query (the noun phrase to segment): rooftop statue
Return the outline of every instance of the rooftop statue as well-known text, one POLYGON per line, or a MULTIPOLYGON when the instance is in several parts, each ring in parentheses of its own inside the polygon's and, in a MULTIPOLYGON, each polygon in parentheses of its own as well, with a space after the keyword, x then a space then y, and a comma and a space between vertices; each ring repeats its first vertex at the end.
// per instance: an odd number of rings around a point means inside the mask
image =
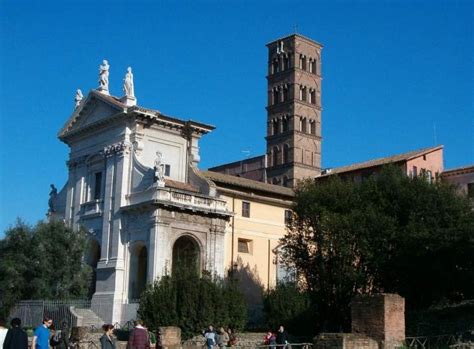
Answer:
POLYGON ((164 187, 165 180, 164 173, 164 168, 163 157, 162 153, 158 151, 157 153, 156 151, 156 158, 154 162, 154 180, 160 187, 164 187))
POLYGON ((81 90, 79 89, 77 89, 75 99, 75 108, 77 108, 80 104, 83 99, 83 95, 81 90))
POLYGON ((55 212, 54 203, 55 205, 55 200, 57 196, 57 190, 53 183, 50 185, 51 189, 51 190, 49 194, 48 207, 49 205, 49 212, 51 213, 55 212))
POLYGON ((99 86, 98 91, 103 91, 108 93, 109 89, 109 69, 110 67, 107 60, 103 60, 103 61, 99 68, 99 86))
POLYGON ((128 66, 126 76, 125 74, 123 89, 125 93, 126 96, 130 98, 135 98, 134 91, 134 86, 132 68, 128 66))

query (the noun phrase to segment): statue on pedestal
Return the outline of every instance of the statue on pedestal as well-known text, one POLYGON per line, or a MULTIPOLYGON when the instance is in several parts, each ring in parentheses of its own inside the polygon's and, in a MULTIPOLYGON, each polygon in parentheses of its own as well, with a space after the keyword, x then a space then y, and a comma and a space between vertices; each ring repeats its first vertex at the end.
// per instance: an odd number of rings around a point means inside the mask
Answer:
POLYGON ((83 95, 81 90, 79 89, 77 89, 75 99, 75 108, 77 108, 80 104, 83 99, 83 95))
POLYGON ((110 67, 107 60, 103 60, 103 63, 100 65, 99 70, 99 86, 98 91, 103 91, 108 93, 109 89, 109 69, 110 67))
POLYGON ((126 97, 131 98, 135 98, 134 91, 134 86, 132 68, 128 66, 126 76, 125 74, 123 89, 126 96, 126 97))
POLYGON ((49 208, 48 212, 50 213, 54 213, 55 211, 54 205, 56 197, 57 197, 57 190, 53 183, 49 186, 51 187, 51 192, 50 190, 48 204, 49 208))
POLYGON ((157 153, 156 151, 156 156, 157 156, 154 162, 154 180, 160 187, 164 187, 165 182, 164 171, 164 166, 162 153, 158 151, 157 153))

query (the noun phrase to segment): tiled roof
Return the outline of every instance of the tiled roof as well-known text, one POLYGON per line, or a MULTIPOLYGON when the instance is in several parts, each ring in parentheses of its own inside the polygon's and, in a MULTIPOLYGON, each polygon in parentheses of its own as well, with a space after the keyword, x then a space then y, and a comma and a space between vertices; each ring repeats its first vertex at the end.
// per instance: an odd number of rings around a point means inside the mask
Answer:
POLYGON ((212 181, 226 185, 232 186, 273 194, 292 197, 294 196, 294 192, 291 188, 287 188, 282 186, 274 185, 252 180, 240 177, 209 171, 201 171, 202 175, 203 175, 208 179, 212 181))
POLYGON ((165 182, 165 186, 168 187, 183 190, 199 193, 199 188, 188 183, 185 183, 172 180, 168 179, 166 179, 165 182))
POLYGON ((336 168, 331 169, 329 173, 322 175, 317 178, 329 176, 335 174, 339 174, 374 167, 380 166, 392 163, 396 163, 402 161, 407 161, 414 158, 424 155, 443 148, 443 145, 433 147, 421 149, 387 157, 372 160, 364 162, 336 168))
POLYGON ((474 172, 474 164, 470 165, 447 170, 443 171, 441 175, 444 176, 452 176, 462 174, 470 173, 474 172))

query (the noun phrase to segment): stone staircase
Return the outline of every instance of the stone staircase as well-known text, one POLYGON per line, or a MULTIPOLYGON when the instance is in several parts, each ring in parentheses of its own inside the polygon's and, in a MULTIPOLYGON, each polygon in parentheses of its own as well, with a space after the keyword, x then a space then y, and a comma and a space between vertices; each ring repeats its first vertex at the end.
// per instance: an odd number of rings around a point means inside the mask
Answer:
POLYGON ((104 323, 104 322, 93 310, 86 308, 82 308, 70 307, 70 310, 76 320, 75 322, 75 326, 87 327, 100 329, 104 323))

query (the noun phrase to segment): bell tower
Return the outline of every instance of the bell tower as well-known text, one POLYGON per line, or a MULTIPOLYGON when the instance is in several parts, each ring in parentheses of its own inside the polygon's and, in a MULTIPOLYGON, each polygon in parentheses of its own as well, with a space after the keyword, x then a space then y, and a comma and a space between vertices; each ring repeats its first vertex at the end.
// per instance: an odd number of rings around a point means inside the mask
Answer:
POLYGON ((314 177, 320 173, 321 167, 321 114, 322 110, 321 101, 321 55, 322 45, 297 33, 267 44, 268 50, 268 73, 267 77, 268 85, 267 128, 266 142, 267 146, 267 181, 270 183, 294 188, 298 179, 309 177, 314 177))

